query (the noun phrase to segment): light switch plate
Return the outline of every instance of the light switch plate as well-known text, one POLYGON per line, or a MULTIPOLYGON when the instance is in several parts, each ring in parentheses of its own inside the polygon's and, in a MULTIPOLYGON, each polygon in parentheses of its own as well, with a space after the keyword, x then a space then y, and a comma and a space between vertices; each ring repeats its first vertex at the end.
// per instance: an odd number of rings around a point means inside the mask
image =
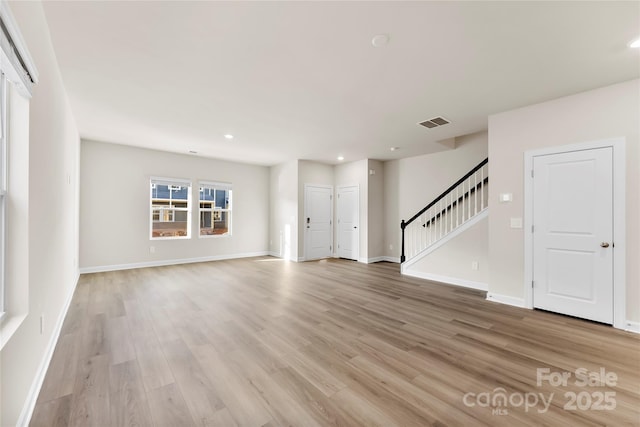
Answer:
POLYGON ((499 201, 502 203, 512 202, 513 197, 512 193, 500 193, 499 197, 499 201))

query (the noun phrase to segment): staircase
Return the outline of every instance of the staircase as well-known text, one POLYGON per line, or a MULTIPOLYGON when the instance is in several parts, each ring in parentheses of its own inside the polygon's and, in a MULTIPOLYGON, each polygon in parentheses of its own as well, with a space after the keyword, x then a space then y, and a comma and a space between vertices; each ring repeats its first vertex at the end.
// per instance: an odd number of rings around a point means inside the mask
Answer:
POLYGON ((407 221, 402 220, 401 224, 402 236, 402 251, 401 256, 402 270, 434 250, 452 238, 470 227, 488 215, 488 158, 480 163, 407 221))

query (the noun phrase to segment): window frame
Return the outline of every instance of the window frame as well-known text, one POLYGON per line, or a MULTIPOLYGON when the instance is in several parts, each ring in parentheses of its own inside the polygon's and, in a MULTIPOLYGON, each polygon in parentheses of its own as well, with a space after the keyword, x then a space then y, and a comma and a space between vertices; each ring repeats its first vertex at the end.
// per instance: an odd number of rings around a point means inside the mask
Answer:
POLYGON ((198 225, 197 230, 198 238, 224 238, 232 236, 233 200, 233 191, 232 184, 228 183, 211 181, 198 181, 198 225), (226 213, 227 217, 227 232, 223 234, 201 234, 202 226, 202 212, 211 212, 212 216, 212 221, 215 221, 213 217, 215 212, 226 213), (202 208, 201 204, 200 195, 204 188, 216 191, 220 190, 223 191, 228 192, 228 208, 202 208))
MULTIPOLYGON (((149 238, 151 241, 164 240, 186 240, 191 239, 192 233, 192 182, 189 180, 177 178, 153 177, 149 177, 149 218, 149 238), (153 193, 159 185, 164 185, 168 186, 170 191, 174 191, 173 187, 186 187, 187 191, 187 208, 177 207, 171 207, 171 201, 168 209, 161 208, 158 213, 158 218, 160 218, 163 210, 170 212, 171 221, 154 221, 154 216, 158 208, 154 209, 153 199, 153 193), (175 222, 176 212, 185 212, 187 220, 186 229, 186 236, 153 236, 153 227, 155 222, 175 222)), ((183 199, 178 199, 182 203, 183 199)))

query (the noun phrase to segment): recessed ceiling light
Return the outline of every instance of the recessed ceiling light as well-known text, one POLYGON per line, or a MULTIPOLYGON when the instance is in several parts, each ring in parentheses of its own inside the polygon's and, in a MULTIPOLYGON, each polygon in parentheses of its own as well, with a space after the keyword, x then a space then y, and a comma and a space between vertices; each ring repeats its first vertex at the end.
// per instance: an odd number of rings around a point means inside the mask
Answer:
POLYGON ((395 151, 399 149, 401 147, 390 147, 390 151, 395 151))
POLYGON ((224 137, 229 140, 233 139, 234 137, 233 135, 229 134, 225 134, 224 137))
POLYGON ((388 34, 377 34, 379 35, 375 35, 372 39, 372 45, 375 47, 380 47, 385 45, 389 42, 390 38, 388 34))
POLYGON ((337 160, 342 161, 344 160, 344 157, 343 156, 339 156, 338 155, 337 160))
POLYGON ((638 38, 630 43, 629 46, 631 48, 640 48, 640 38, 638 38))

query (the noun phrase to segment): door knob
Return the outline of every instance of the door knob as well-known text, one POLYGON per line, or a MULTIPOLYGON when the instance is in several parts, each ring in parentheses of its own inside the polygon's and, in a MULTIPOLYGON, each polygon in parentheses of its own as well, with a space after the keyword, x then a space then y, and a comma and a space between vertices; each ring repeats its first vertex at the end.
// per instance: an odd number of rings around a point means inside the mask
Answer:
POLYGON ((603 242, 599 245, 604 248, 608 248, 610 246, 608 242, 603 242))

